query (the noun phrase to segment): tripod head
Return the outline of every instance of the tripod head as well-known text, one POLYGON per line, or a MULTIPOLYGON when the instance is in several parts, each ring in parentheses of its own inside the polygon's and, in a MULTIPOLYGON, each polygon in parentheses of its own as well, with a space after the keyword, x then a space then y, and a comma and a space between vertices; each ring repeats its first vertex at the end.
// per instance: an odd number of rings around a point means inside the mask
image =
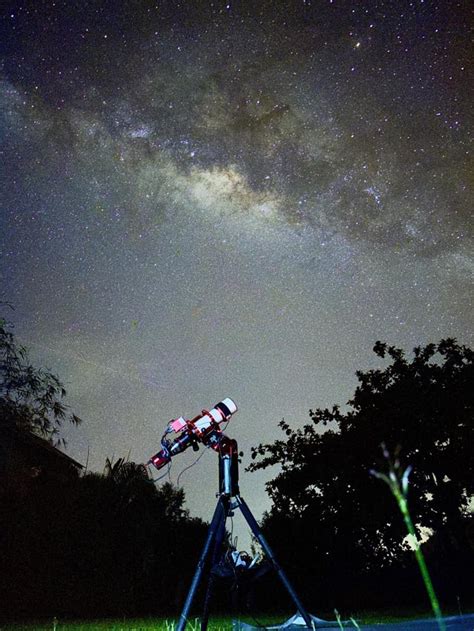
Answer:
POLYGON ((229 421, 231 416, 237 411, 237 406, 231 398, 225 398, 208 411, 204 410, 190 421, 180 417, 169 422, 161 440, 161 450, 152 457, 147 464, 151 464, 158 470, 165 466, 174 456, 190 447, 197 451, 200 443, 222 454, 228 450, 232 450, 233 441, 226 436, 220 427, 222 423, 229 421), (172 432, 177 434, 173 441, 165 437, 172 432))

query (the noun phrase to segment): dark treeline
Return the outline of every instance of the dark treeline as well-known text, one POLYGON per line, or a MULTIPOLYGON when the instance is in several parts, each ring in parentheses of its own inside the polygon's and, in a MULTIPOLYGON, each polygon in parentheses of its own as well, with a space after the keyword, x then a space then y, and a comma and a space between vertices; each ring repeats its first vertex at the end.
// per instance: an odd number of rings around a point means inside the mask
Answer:
MULTIPOLYGON (((399 509, 387 485, 369 474, 370 470, 386 473, 388 464, 380 445, 399 461, 401 472, 409 465, 413 468, 409 478, 408 501, 413 520, 419 532, 430 536, 422 548, 439 597, 444 605, 454 610, 474 605, 474 353, 451 338, 415 350, 410 361, 402 350, 378 342, 373 349, 379 358, 390 360, 387 368, 357 373, 359 384, 345 413, 338 408, 310 411, 311 423, 295 430, 283 421, 279 424, 284 436, 273 443, 259 446, 253 450, 250 471, 279 464, 280 472, 266 485, 274 506, 262 521, 266 535, 306 601, 319 611, 343 607, 354 608, 429 604, 413 554, 404 541, 407 532, 399 509)), ((275 599, 274 585, 269 598, 275 599)))
POLYGON ((206 524, 190 517, 184 507, 184 493, 168 483, 157 487, 149 480, 143 467, 121 459, 114 463, 107 461, 103 474, 81 472, 81 466, 53 446, 61 443, 60 429, 63 422, 79 423, 80 419, 69 411, 63 400, 66 393, 57 376, 29 364, 26 350, 17 344, 8 321, 0 320, 0 615, 6 618, 45 616, 81 616, 130 615, 175 612, 183 600, 205 537, 206 524))
POLYGON ((199 520, 191 519, 183 508, 184 495, 167 483, 157 489, 148 481, 140 466, 120 460, 102 474, 72 475, 60 478, 42 473, 21 486, 2 488, 0 515, 0 598, 3 616, 19 618, 51 615, 72 617, 123 616, 176 612, 190 580, 206 530, 205 525, 199 520))

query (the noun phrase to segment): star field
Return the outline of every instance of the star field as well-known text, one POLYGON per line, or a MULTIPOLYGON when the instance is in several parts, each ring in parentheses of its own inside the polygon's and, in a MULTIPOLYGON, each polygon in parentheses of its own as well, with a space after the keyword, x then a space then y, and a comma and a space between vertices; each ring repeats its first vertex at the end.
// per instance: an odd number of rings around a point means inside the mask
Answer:
MULTIPOLYGON (((281 417, 295 425, 308 421, 308 409, 346 403, 355 389, 355 371, 377 365, 371 349, 377 338, 407 349, 449 336, 472 345, 472 260, 473 154, 472 10, 467 2, 352 2, 334 1, 243 2, 48 2, 7 2, 1 13, 2 64, 0 74, 2 295, 15 305, 16 332, 36 364, 48 366, 66 382, 71 408, 85 420, 79 429, 66 429, 71 456, 100 470, 106 457, 127 456, 142 462, 158 449, 162 431, 170 417, 191 416, 229 395, 241 408, 228 429, 248 456, 251 445, 274 439, 281 417)), ((216 484, 215 457, 211 452, 181 478, 192 513, 209 518, 216 484)), ((262 473, 242 476, 242 492, 258 516, 268 506, 262 473)), ((196 456, 187 453, 173 460, 172 481, 196 456)))

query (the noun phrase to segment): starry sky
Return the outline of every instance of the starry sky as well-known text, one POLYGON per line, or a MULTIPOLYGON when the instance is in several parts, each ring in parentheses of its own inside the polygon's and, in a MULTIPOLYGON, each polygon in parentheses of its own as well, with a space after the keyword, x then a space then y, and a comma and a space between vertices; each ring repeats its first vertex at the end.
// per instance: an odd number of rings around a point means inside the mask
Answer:
MULTIPOLYGON (((38 0, 2 3, 0 40, 1 246, 1 299, 13 303, 16 336, 28 347, 33 364, 50 368, 65 382, 70 406, 85 422, 78 428, 65 428, 69 455, 99 471, 108 457, 145 461, 157 450, 166 422, 181 415, 190 418, 229 395, 240 408, 227 429, 244 451, 243 466, 250 463, 250 446, 280 438, 277 422, 283 418, 295 427, 307 422, 309 409, 347 403, 356 385, 355 370, 379 366, 371 348, 377 339, 408 349, 452 335, 465 344, 472 345, 473 74, 472 10, 470 1, 301 0, 271 1, 38 0)), ((199 464, 177 476, 198 456, 192 450, 174 458, 169 478, 183 486, 191 513, 208 519, 215 501, 217 459, 215 453, 205 449, 199 464)), ((258 518, 270 506, 263 485, 273 472, 241 474, 241 492, 258 518)))

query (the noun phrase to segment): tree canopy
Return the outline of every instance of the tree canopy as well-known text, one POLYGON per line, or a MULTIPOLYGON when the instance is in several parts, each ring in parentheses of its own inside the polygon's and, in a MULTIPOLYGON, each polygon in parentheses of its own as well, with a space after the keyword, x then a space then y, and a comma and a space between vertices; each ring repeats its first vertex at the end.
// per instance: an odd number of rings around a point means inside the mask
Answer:
POLYGON ((156 487, 148 478, 143 465, 120 459, 115 462, 107 461, 103 473, 91 472, 59 482, 53 477, 38 476, 31 479, 20 495, 19 489, 11 486, 1 494, 0 519, 0 600, 4 605, 0 617, 67 616, 130 616, 175 612, 191 579, 207 529, 201 520, 190 517, 184 506, 184 492, 168 483, 156 487))
POLYGON ((304 564, 322 563, 329 558, 334 566, 347 571, 350 565, 355 574, 393 565, 400 561, 406 548, 404 525, 384 484, 369 475, 370 469, 382 471, 386 468, 381 448, 382 443, 405 464, 414 467, 410 478, 409 501, 416 525, 430 530, 433 541, 437 536, 451 542, 451 548, 464 549, 466 545, 466 526, 474 493, 474 352, 452 339, 445 339, 436 344, 415 348, 411 359, 400 349, 377 341, 373 350, 380 359, 388 358, 390 362, 386 368, 357 372, 358 386, 346 412, 339 408, 310 410, 311 423, 294 430, 283 420, 279 424, 286 437, 253 449, 250 470, 263 469, 273 465, 279 466, 279 473, 266 485, 274 506, 264 519, 268 534, 282 532, 289 522, 304 542, 304 564))
POLYGON ((0 317, 0 431, 15 429, 21 431, 29 431, 37 434, 54 442, 64 442, 59 435, 59 430, 64 420, 76 425, 82 422, 80 418, 69 411, 63 400, 66 395, 66 390, 59 378, 47 370, 36 368, 30 363, 27 350, 24 346, 18 344, 13 333, 13 326, 5 319, 0 317))
POLYGON ((69 411, 63 402, 66 392, 60 380, 49 371, 31 366, 26 349, 16 342, 10 323, 0 318, 0 601, 3 606, 0 617, 122 615, 161 613, 175 610, 192 575, 207 529, 203 521, 189 516, 183 490, 166 483, 157 487, 149 480, 144 466, 121 458, 114 462, 107 459, 103 473, 88 472, 79 477, 76 469, 59 476, 53 460, 37 468, 27 458, 25 468, 16 446, 34 434, 55 443, 61 442, 60 429, 63 422, 79 423, 80 419, 69 411))

